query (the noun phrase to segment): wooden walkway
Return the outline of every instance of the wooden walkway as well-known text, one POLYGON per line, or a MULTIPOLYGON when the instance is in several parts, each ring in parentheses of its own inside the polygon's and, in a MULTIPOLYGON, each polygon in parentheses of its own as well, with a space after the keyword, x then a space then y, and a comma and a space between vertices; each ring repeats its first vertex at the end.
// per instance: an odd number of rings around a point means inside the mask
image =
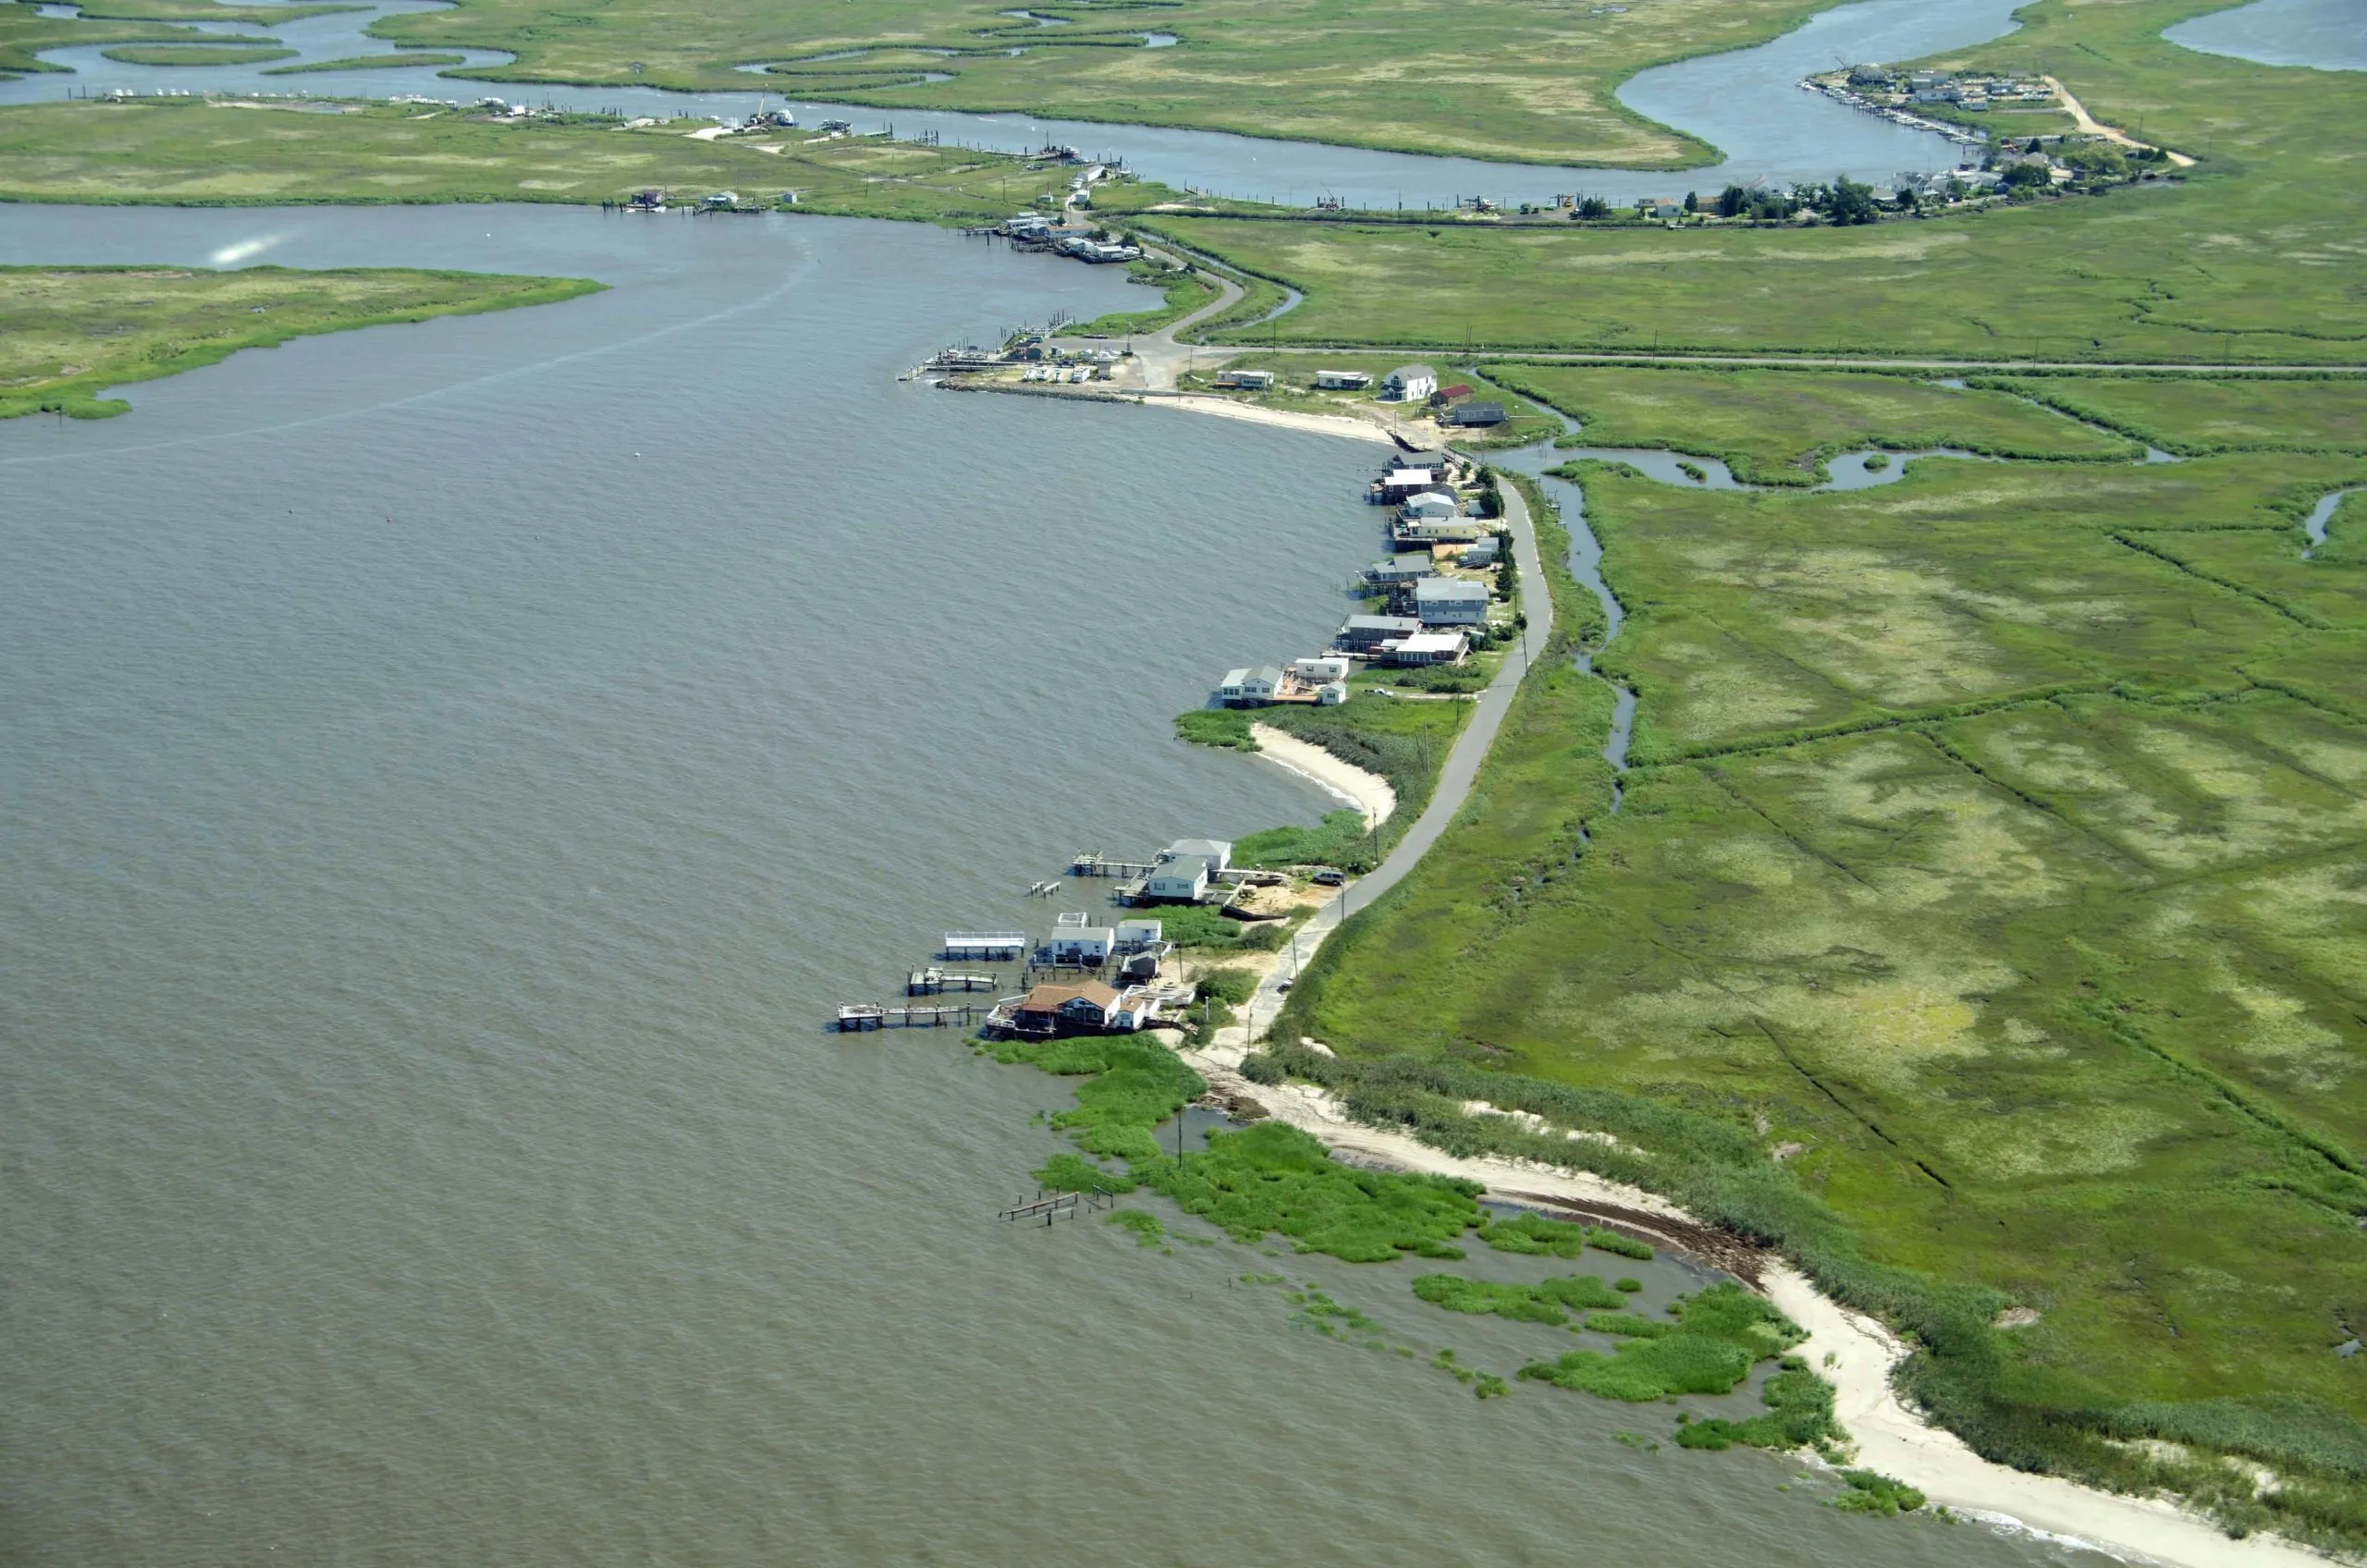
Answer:
POLYGON ((889 1027, 945 1027, 954 1024, 967 1024, 984 1010, 971 1003, 898 1007, 872 1003, 840 1005, 834 1025, 839 1032, 863 1032, 889 1027))

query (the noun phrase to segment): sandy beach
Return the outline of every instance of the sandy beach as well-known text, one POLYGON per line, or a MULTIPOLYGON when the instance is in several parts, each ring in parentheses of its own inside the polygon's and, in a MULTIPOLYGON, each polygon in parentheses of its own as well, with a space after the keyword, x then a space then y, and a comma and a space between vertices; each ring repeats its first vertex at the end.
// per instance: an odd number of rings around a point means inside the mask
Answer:
POLYGON ((1257 407, 1213 396, 1192 394, 1144 397, 1144 406, 1170 408, 1320 434, 1392 444, 1388 434, 1376 423, 1343 415, 1328 415, 1257 407))
MULTIPOLYGON (((1762 1285, 1770 1298, 1810 1335, 1798 1352, 1836 1386, 1836 1413, 1857 1447, 1855 1463, 1916 1487, 1936 1504, 2000 1527, 2037 1532, 2120 1557, 2181 1568, 2301 1568, 2333 1561, 2309 1549, 2268 1536, 2233 1540, 2210 1522, 2164 1502, 2099 1491, 2057 1478, 2027 1474, 1982 1460, 1953 1435, 1928 1424, 1900 1403, 1889 1377, 1907 1349, 1883 1326, 1824 1297, 1796 1268, 1772 1259, 1762 1270, 1762 1285)), ((1615 1207, 1698 1225, 1685 1211, 1655 1194, 1557 1166, 1496 1158, 1457 1158, 1402 1133, 1354 1123, 1330 1094, 1308 1084, 1254 1084, 1237 1071, 1248 1046, 1241 1030, 1226 1030, 1210 1050, 1183 1053, 1220 1094, 1245 1096, 1341 1153, 1393 1168, 1474 1179, 1507 1201, 1539 1197, 1615 1207)))
POLYGON ((1380 776, 1351 766, 1322 748, 1269 726, 1253 723, 1250 732, 1261 749, 1260 753, 1285 769, 1308 779, 1358 811, 1364 817, 1367 832, 1387 820, 1396 808, 1396 796, 1388 782, 1380 776))

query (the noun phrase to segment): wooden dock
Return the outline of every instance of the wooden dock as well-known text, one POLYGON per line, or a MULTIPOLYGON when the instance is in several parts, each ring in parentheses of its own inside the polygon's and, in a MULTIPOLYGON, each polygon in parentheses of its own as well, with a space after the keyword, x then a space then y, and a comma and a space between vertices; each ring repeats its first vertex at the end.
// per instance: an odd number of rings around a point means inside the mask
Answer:
POLYGON ((1079 851, 1073 858, 1067 874, 1077 876, 1110 877, 1147 877, 1155 869, 1155 864, 1125 862, 1107 857, 1097 851, 1079 851))
POLYGON ((993 974, 950 971, 930 966, 912 971, 908 978, 906 996, 925 996, 954 991, 968 992, 994 992, 1000 988, 999 977, 993 974))
POLYGON ((1027 947, 1027 937, 1024 932, 947 932, 938 956, 944 960, 963 962, 991 962, 997 960, 1017 960, 1024 956, 1027 947))
POLYGON ((835 1026, 839 1032, 865 1032, 884 1028, 942 1027, 971 1023, 983 1010, 975 1004, 966 1003, 928 1006, 890 1007, 875 1003, 841 1005, 838 1010, 835 1026))
POLYGON ((1080 1213, 1115 1207, 1115 1194, 1104 1188, 1085 1193, 1068 1192, 1043 1193, 1040 1189, 1035 1200, 1015 1202, 999 1212, 998 1219, 1004 1222, 1040 1222, 1048 1226, 1061 1219, 1075 1219, 1080 1213))

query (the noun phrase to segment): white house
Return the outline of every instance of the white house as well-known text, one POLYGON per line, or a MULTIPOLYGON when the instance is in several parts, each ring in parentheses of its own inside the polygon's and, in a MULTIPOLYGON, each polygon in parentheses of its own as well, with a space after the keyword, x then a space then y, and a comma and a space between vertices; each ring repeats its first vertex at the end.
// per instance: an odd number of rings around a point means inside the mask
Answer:
POLYGON ((1294 661, 1294 671, 1303 680, 1316 683, 1345 680, 1352 672, 1350 659, 1336 656, 1303 657, 1294 661))
POLYGON ((1098 967, 1110 961, 1117 937, 1113 929, 1107 926, 1081 926, 1064 925, 1052 933, 1039 949, 1040 962, 1056 964, 1098 967))
POLYGON ((1500 535, 1489 534, 1464 551, 1460 557, 1460 564, 1466 568, 1481 568, 1494 566, 1498 562, 1501 539, 1500 535))
POLYGON ((1158 1005, 1153 988, 1142 986, 1129 986, 1121 993, 1116 1000, 1105 1012, 1106 1027, 1112 1032, 1137 1032, 1155 1021, 1158 1005))
POLYGON ((1144 900, 1196 903, 1206 892, 1209 882, 1210 864, 1206 858, 1195 854, 1161 860, 1146 877, 1142 891, 1144 900))
POLYGON ((1466 633, 1456 631, 1418 633, 1391 642, 1382 649, 1382 658, 1392 665, 1408 667, 1454 664, 1460 662, 1467 651, 1466 633))
POLYGON ((1146 951, 1159 947, 1163 941, 1163 922, 1154 918, 1133 918, 1120 921, 1115 928, 1115 950, 1121 953, 1133 953, 1146 951))
POLYGON ((1271 389, 1276 377, 1272 372, 1257 370, 1229 370, 1219 373, 1213 384, 1220 388, 1259 390, 1271 389))
POLYGON ((1485 584, 1463 579, 1434 577, 1417 582, 1413 591, 1416 614, 1425 629, 1480 625, 1485 619, 1490 594, 1485 584))
POLYGON ((1272 703, 1282 680, 1282 672, 1277 667, 1268 666, 1254 669, 1239 668, 1229 671, 1216 692, 1217 699, 1230 705, 1256 705, 1272 703))
POLYGON ((1433 520, 1451 519, 1461 515, 1460 500, 1451 492, 1433 489, 1410 496, 1402 506, 1402 515, 1409 520, 1417 519, 1433 520))
POLYGON ((1371 386, 1371 376, 1366 373, 1343 370, 1319 370, 1315 373, 1314 385, 1318 389, 1344 390, 1360 390, 1371 386))
POLYGON ((1347 701, 1350 690, 1344 680, 1334 680, 1318 687, 1318 705, 1337 705, 1347 701))
POLYGON ((1233 846, 1230 841, 1188 839, 1173 841, 1157 857, 1161 861, 1195 857, 1208 861, 1211 875, 1231 869, 1231 852, 1233 846))
POLYGON ((1425 402, 1439 386, 1434 368, 1426 364, 1410 364, 1392 371, 1382 381, 1382 400, 1425 402))

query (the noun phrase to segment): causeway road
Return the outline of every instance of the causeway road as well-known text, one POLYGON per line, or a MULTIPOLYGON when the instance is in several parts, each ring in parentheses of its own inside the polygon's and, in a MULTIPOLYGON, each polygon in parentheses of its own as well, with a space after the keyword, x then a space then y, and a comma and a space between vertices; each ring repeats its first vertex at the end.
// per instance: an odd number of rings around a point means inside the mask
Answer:
POLYGON ((1553 627, 1551 597, 1525 496, 1515 485, 1499 486, 1523 589, 1521 606, 1530 619, 1524 640, 1477 699, 1471 717, 1451 749, 1433 792, 1421 815, 1376 869, 1333 895, 1301 927, 1245 1007, 1242 1027, 1219 1031, 1213 1050, 1233 1065, 1258 1037, 1261 1018, 1269 1026, 1282 1007, 1284 983, 1301 974, 1326 937, 1340 927, 1353 906, 1363 909, 1403 879, 1438 839, 1467 801, 1478 774, 1530 666, 1528 651, 1546 647, 1553 627))

